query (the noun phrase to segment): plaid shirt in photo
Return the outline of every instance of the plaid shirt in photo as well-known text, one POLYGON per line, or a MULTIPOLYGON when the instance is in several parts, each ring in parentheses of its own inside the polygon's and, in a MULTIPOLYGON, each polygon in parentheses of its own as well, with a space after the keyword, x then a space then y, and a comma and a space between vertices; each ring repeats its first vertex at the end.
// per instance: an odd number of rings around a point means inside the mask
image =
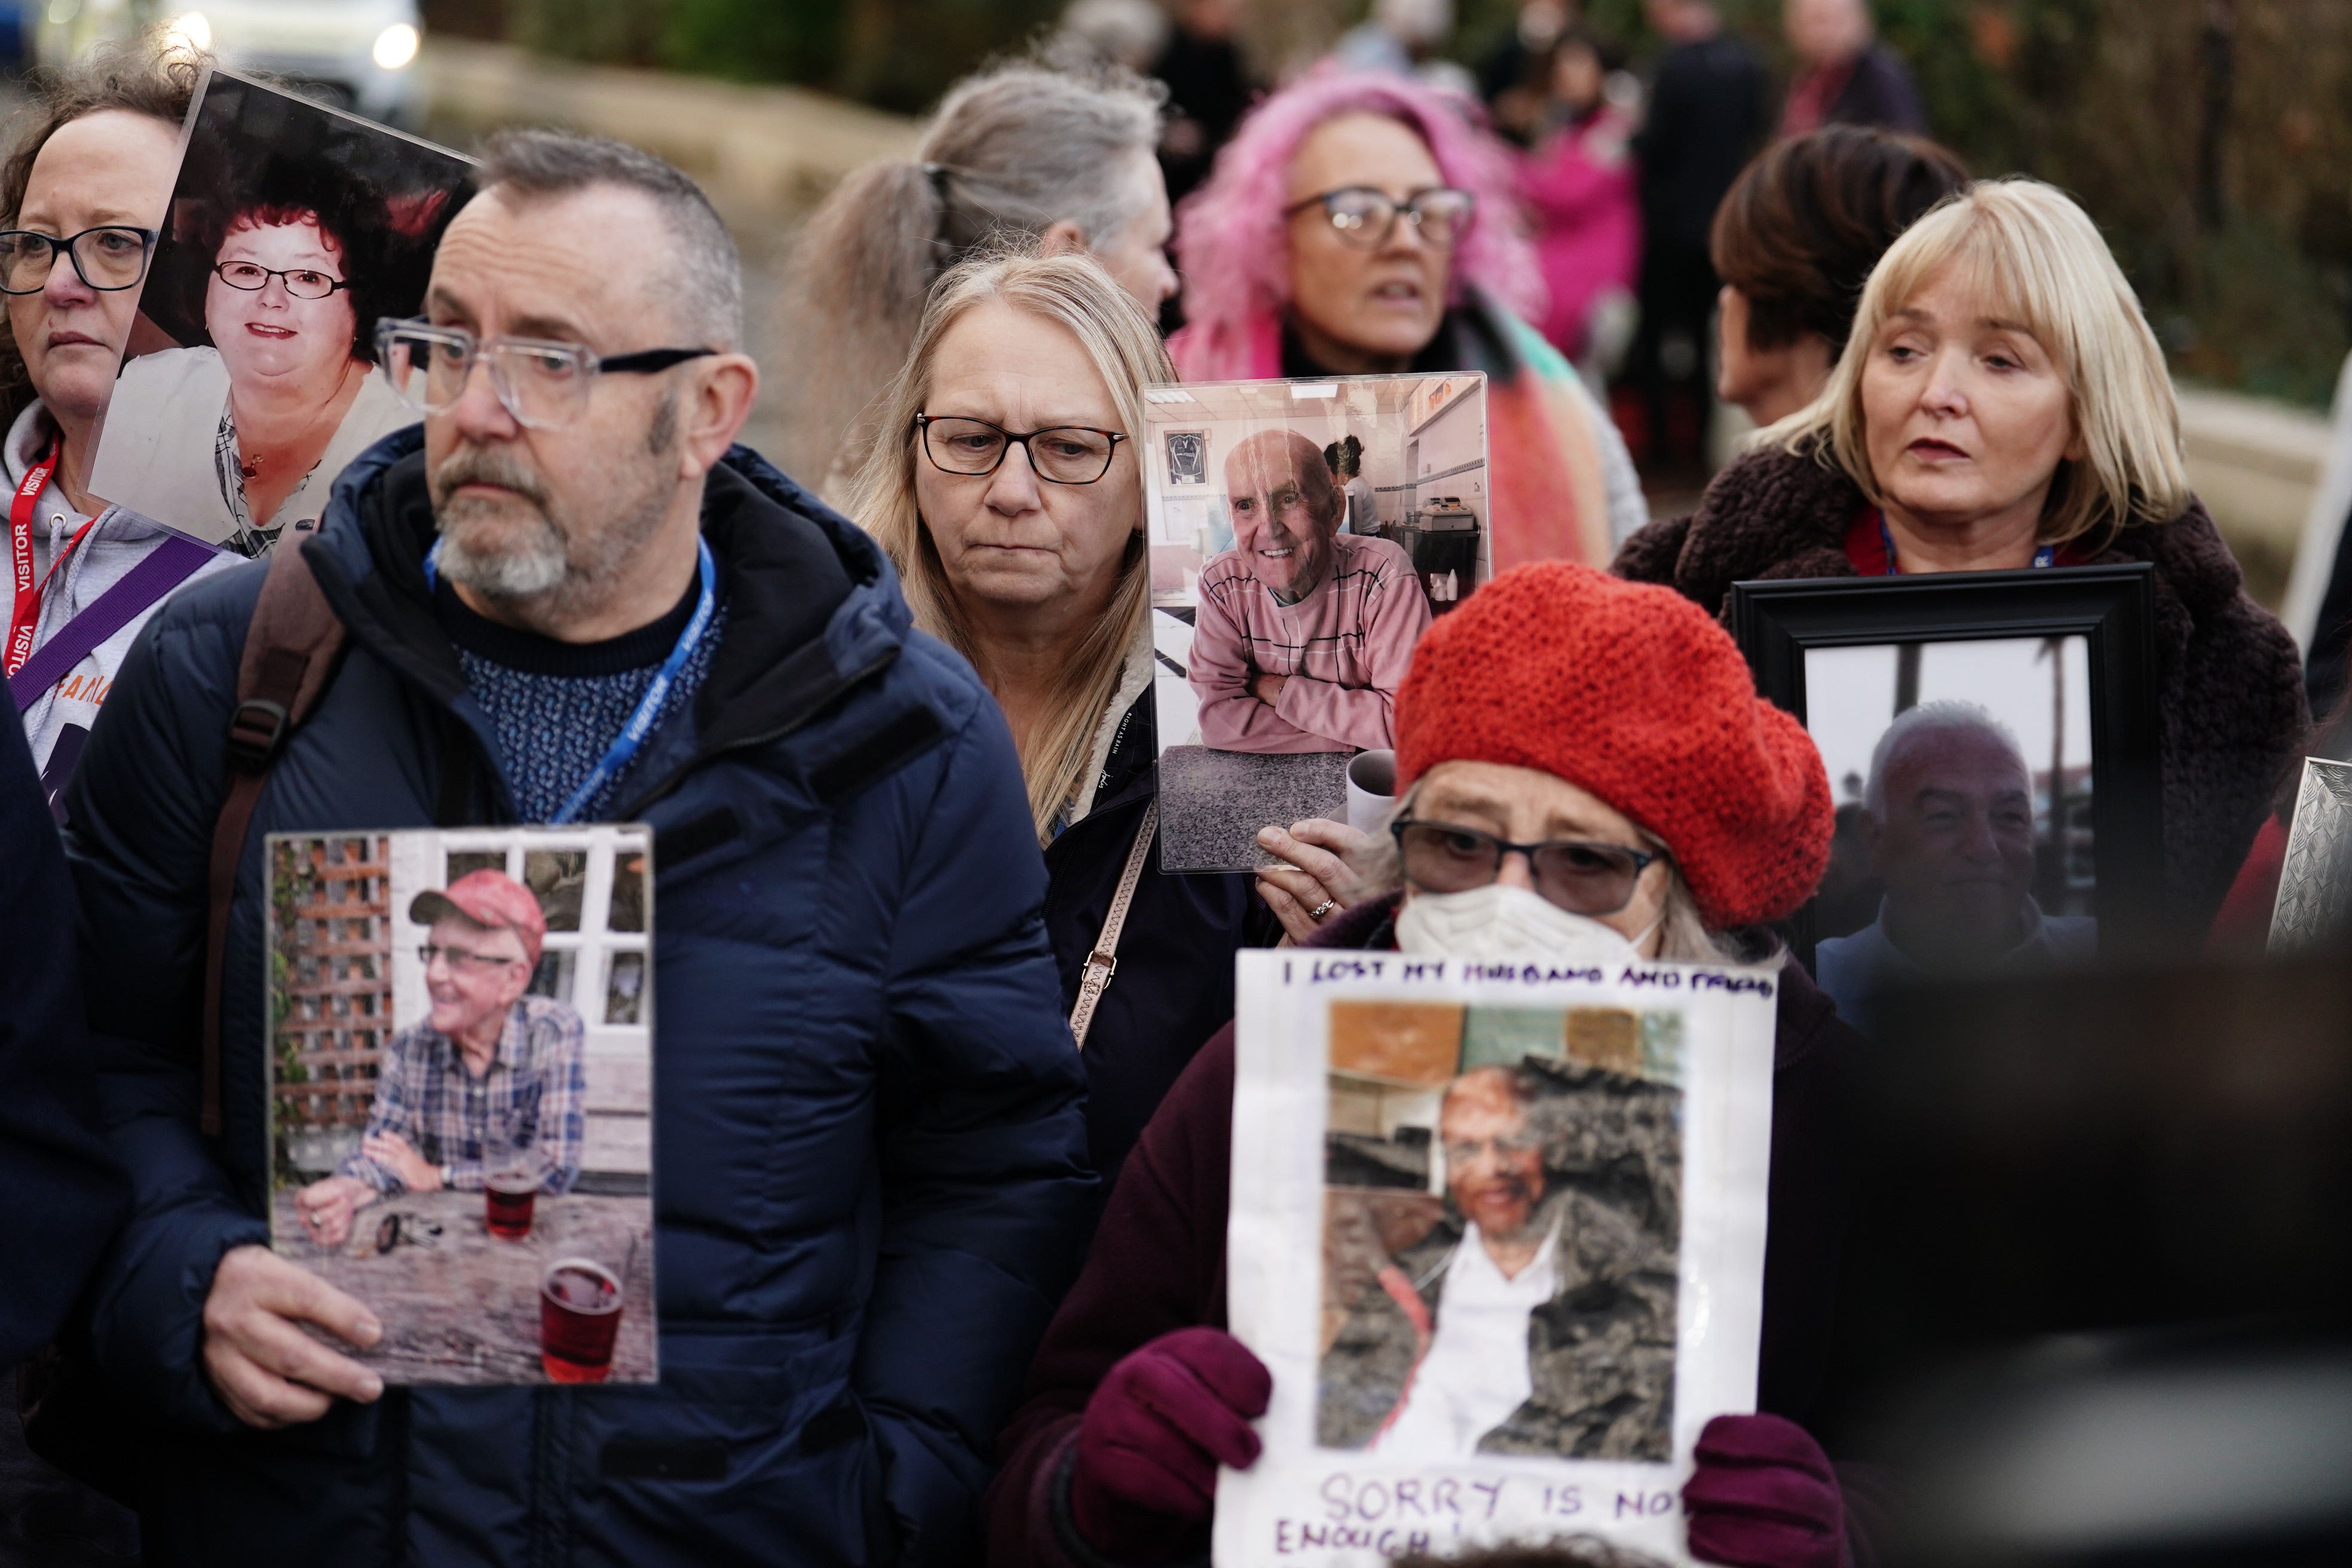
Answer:
MULTIPOLYGON (((453 1189, 481 1190, 489 1157, 504 1152, 509 1163, 541 1173, 540 1190, 551 1194, 567 1192, 578 1176, 584 1130, 583 1023, 571 1005, 550 998, 526 994, 511 1007, 491 1066, 479 1080, 467 1072, 458 1046, 426 1023, 394 1035, 384 1054, 366 1135, 397 1133, 430 1164, 448 1166, 446 1184, 453 1189)), ((338 1168, 388 1194, 403 1191, 406 1185, 392 1169, 356 1152, 338 1168)))

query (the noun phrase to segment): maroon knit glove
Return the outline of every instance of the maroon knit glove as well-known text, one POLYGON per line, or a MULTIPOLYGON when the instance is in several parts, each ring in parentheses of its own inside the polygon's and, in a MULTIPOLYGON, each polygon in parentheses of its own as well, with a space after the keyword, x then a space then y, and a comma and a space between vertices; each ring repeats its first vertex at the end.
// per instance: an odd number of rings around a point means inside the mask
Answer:
POLYGON ((1071 1522, 1084 1541, 1104 1557, 1122 1563, 1163 1560, 1181 1549, 1182 1528, 1210 1519, 1219 1463, 1244 1469, 1257 1458, 1261 1442, 1247 1422, 1265 1412, 1271 1391, 1271 1376, 1262 1363, 1229 1333, 1194 1326, 1160 1336, 1118 1362, 1090 1397, 1077 1436, 1068 1487, 1071 1522))
POLYGON ((1702 1561, 1744 1568, 1840 1568, 1846 1559, 1843 1498, 1834 1471, 1815 1439, 1793 1423, 1767 1414, 1715 1416, 1704 1427, 1696 1449, 1696 1469, 1682 1491, 1690 1554, 1702 1561))

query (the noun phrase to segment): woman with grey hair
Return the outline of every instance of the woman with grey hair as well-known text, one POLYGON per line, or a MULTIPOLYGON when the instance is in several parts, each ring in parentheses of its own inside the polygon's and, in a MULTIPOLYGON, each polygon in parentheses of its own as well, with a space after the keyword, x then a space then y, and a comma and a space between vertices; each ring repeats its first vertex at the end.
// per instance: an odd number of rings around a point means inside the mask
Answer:
POLYGON ((847 177, 814 216, 796 248, 787 300, 793 393, 787 413, 786 466, 797 473, 822 474, 825 499, 842 502, 877 439, 876 405, 887 383, 905 360, 931 287, 950 267, 986 250, 1024 241, 1043 255, 1089 253, 1150 313, 1176 289, 1164 253, 1172 222, 1156 153, 1163 93, 1157 86, 1118 68, 1083 71, 1025 59, 970 77, 948 92, 910 158, 876 162, 847 177))

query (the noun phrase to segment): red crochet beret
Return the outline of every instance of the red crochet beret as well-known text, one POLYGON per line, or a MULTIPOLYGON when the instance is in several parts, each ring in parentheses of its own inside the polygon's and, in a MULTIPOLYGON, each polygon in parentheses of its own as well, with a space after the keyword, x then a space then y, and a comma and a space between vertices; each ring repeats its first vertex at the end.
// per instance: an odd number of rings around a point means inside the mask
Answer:
POLYGON ((1831 792, 1819 753, 1801 723, 1758 695, 1748 668, 1729 636, 1704 610, 1669 588, 1627 583, 1586 566, 1549 561, 1504 572, 1433 624, 1419 643, 1395 703, 1399 793, 1434 764, 1459 759, 1541 769, 1585 789, 1636 822, 1666 846, 1711 928, 1738 927, 1788 916, 1811 896, 1827 865, 1833 823, 1831 792))

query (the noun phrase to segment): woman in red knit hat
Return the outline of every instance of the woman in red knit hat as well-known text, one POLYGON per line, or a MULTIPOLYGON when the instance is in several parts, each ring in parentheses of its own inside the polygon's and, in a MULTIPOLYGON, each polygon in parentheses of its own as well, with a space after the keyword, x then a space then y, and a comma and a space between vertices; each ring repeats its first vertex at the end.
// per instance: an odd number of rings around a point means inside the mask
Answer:
MULTIPOLYGON (((1631 584, 1581 566, 1550 562, 1506 572, 1425 634, 1395 703, 1401 795, 1387 837, 1358 859, 1368 896, 1317 934, 1313 945, 1484 957, 1521 953, 1719 963, 1769 961, 1779 950, 1765 927, 1810 898, 1828 859, 1832 807, 1823 767, 1801 725, 1759 697, 1737 647, 1706 613, 1668 589, 1631 584)), ((1224 1261, 1234 1062, 1231 1026, 1202 1048, 1149 1124, 1116 1185, 1081 1277, 1053 1322, 1030 1372, 1024 1404, 1000 1440, 1006 1461, 984 1505, 993 1568, 1163 1563, 1204 1556, 1217 1464, 1250 1465, 1271 1384, 1265 1367, 1226 1331, 1224 1261)), ((1843 1501, 1826 1458, 1801 1425, 1821 1396, 1845 1205, 1830 1104, 1857 1037, 1795 964, 1780 970, 1759 1411, 1709 1423, 1685 1497, 1692 1554, 1706 1562, 1836 1568, 1846 1550, 1843 1501)))

